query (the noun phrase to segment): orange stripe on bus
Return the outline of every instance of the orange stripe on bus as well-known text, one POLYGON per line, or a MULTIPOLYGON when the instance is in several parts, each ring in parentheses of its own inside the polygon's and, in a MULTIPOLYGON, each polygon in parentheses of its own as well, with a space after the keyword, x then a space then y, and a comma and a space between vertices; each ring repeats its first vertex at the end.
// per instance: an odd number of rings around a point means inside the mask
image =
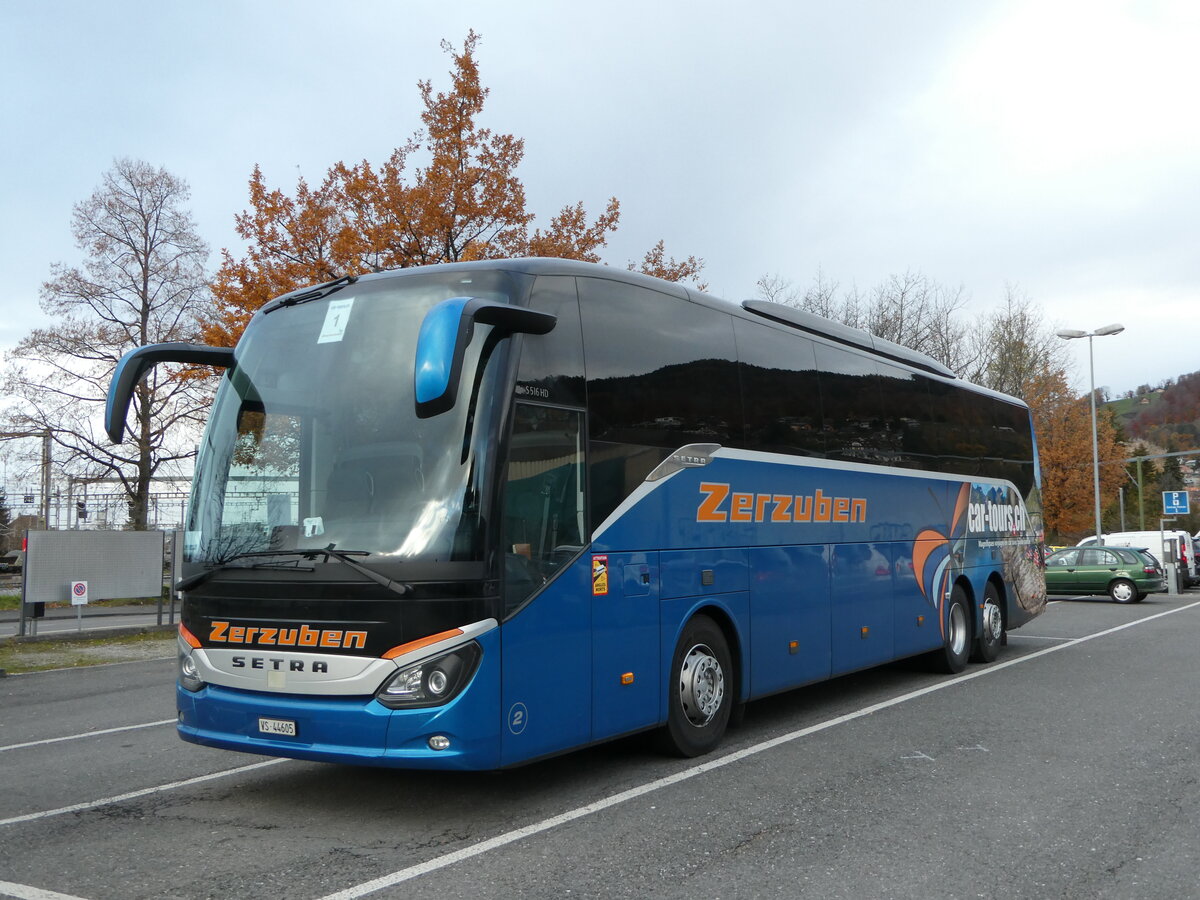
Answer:
POLYGON ((400 645, 389 650, 382 655, 382 659, 394 659, 408 653, 453 637, 464 634, 461 628, 456 628, 435 634, 400 645))
POLYGON ((181 622, 178 626, 179 635, 188 645, 194 648, 199 648, 202 646, 199 640, 186 628, 185 628, 181 622))

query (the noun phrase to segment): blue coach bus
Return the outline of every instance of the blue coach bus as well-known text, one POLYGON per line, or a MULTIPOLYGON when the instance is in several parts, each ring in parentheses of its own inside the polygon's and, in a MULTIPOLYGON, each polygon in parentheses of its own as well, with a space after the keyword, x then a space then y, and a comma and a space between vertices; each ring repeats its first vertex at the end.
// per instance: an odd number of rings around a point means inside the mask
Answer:
POLYGON ((276 299, 257 312, 235 349, 173 343, 138 348, 121 360, 110 393, 106 430, 118 442, 140 376, 160 362, 224 368, 198 456, 185 534, 178 682, 178 732, 186 741, 244 752, 358 764, 476 770, 511 766, 634 732, 653 730, 664 749, 689 757, 711 751, 746 701, 900 658, 921 655, 948 672, 997 658, 1006 635, 1044 607, 1037 453, 1028 410, 1021 401, 968 384, 927 356, 792 308, 761 301, 732 303, 654 278, 580 262, 536 259, 441 265, 345 278, 276 299))

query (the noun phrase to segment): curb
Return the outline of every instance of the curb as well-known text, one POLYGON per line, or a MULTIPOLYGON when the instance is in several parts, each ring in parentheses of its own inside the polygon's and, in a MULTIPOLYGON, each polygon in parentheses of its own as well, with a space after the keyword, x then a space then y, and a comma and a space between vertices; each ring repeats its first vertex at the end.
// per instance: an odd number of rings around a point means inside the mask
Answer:
MULTIPOLYGON (((33 644, 40 643, 102 640, 104 638, 156 633, 169 634, 177 631, 178 625, 164 625, 121 626, 81 633, 77 631, 22 636, 16 635, 0 637, 0 646, 33 644)), ((4 671, 0 670, 1 678, 4 671)))

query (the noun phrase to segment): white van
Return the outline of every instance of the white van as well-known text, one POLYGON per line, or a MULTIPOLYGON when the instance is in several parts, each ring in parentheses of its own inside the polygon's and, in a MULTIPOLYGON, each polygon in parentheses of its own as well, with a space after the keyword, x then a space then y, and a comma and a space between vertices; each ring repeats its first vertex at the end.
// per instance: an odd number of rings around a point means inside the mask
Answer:
MULTIPOLYGON (((1119 532, 1102 535, 1104 545, 1140 548, 1146 548, 1164 564, 1172 559, 1167 544, 1172 541, 1176 544, 1178 555, 1179 569, 1183 583, 1188 586, 1200 583, 1200 572, 1198 568, 1193 538, 1185 531, 1146 531, 1119 532)), ((1094 535, 1079 541, 1079 546, 1095 542, 1094 535)))

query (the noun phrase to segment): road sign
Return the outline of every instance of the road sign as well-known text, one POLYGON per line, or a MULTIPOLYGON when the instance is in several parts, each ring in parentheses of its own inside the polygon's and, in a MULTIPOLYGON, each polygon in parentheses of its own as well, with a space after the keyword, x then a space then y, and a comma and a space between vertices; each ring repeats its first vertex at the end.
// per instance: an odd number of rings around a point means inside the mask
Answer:
POLYGON ((1187 491, 1163 491, 1163 514, 1168 516, 1179 515, 1188 515, 1190 510, 1189 505, 1189 495, 1187 491))
POLYGON ((71 583, 71 601, 73 606, 82 606, 88 604, 88 582, 84 581, 75 581, 71 583))

